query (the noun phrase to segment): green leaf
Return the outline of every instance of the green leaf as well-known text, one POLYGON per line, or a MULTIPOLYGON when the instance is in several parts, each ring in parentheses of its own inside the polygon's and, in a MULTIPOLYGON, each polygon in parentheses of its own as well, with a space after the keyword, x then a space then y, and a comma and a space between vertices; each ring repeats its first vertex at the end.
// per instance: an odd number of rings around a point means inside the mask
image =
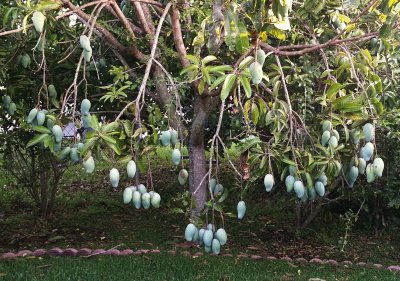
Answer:
POLYGON ((121 150, 117 144, 111 143, 110 142, 106 142, 109 147, 118 155, 122 154, 121 153, 121 150))
POLYGON ((28 148, 34 145, 43 141, 48 137, 51 135, 48 134, 39 134, 41 135, 37 135, 29 141, 26 147, 28 148))
POLYGON ((117 130, 119 127, 119 123, 114 121, 114 122, 109 123, 103 126, 102 125, 101 132, 106 133, 107 133, 117 130))
POLYGON ((209 55, 202 59, 202 61, 201 61, 203 66, 204 66, 208 63, 212 61, 217 60, 217 57, 213 56, 214 55, 209 55))
POLYGON ((200 63, 199 58, 193 55, 188 54, 187 56, 186 54, 186 58, 194 64, 197 65, 201 64, 200 63))
POLYGON ((247 98, 251 98, 252 93, 251 91, 251 87, 250 83, 249 78, 245 77, 241 75, 239 75, 239 79, 242 86, 245 92, 247 98))
POLYGON ((247 57, 240 62, 239 67, 240 70, 246 69, 254 60, 254 57, 250 56, 247 57))
POLYGON ((329 88, 326 93, 328 99, 331 100, 335 97, 339 90, 340 90, 347 86, 340 83, 333 83, 329 88))
POLYGON ((220 198, 219 198, 217 202, 220 203, 224 202, 226 198, 227 198, 229 194, 229 190, 226 188, 225 187, 224 192, 220 198))
POLYGON ((236 75, 234 74, 228 74, 225 80, 221 90, 221 100, 223 100, 223 101, 228 97, 231 90, 234 85, 234 84, 236 80, 236 75))
POLYGON ((127 155, 123 157, 118 160, 117 163, 122 164, 126 164, 130 161, 132 160, 132 156, 131 155, 127 155))
POLYGON ((211 73, 221 73, 221 72, 223 73, 233 71, 233 67, 228 65, 221 65, 217 66, 207 67, 208 71, 211 73))
POLYGON ((107 135, 103 134, 99 136, 108 143, 115 144, 117 143, 116 139, 113 138, 107 135))
POLYGON ((213 82, 209 89, 209 91, 211 91, 215 89, 217 87, 223 82, 224 82, 226 78, 229 75, 222 75, 213 82))
POLYGON ((202 70, 203 78, 207 83, 209 85, 211 85, 211 78, 209 72, 208 73, 207 69, 203 68, 202 70))
POLYGON ((44 134, 51 134, 51 132, 47 127, 41 126, 34 126, 33 129, 34 131, 44 134))

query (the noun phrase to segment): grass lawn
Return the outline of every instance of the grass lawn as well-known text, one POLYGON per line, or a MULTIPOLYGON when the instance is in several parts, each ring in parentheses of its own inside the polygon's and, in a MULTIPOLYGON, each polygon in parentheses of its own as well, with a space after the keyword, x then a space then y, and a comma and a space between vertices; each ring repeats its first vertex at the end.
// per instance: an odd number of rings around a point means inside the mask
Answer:
POLYGON ((79 258, 67 258, 21 259, 11 262, 0 262, 0 280, 27 280, 31 281, 38 280, 42 281, 91 280, 195 280, 280 280, 348 280, 354 281, 381 280, 400 280, 400 275, 389 271, 359 267, 341 267, 337 268, 326 265, 310 265, 294 264, 283 261, 258 261, 220 257, 206 256, 195 258, 177 255, 173 257, 165 254, 148 254, 144 256, 115 257, 106 256, 87 259, 79 258))

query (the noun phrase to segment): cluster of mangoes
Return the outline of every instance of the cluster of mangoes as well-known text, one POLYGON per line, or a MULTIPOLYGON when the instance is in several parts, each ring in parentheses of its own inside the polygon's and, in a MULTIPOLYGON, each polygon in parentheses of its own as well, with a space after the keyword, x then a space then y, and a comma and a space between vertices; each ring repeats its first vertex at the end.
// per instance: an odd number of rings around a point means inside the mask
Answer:
POLYGON ((340 137, 339 133, 337 130, 333 129, 332 124, 330 121, 326 120, 322 123, 323 132, 321 138, 321 144, 324 146, 332 146, 330 147, 335 148, 339 145, 340 137))
POLYGON ((83 55, 84 59, 86 62, 90 62, 92 55, 92 49, 89 38, 85 35, 81 35, 80 38, 80 45, 83 50, 83 55))
POLYGON ((185 230, 185 239, 190 242, 196 242, 203 246, 207 253, 212 253, 217 255, 221 252, 221 247, 227 243, 227 235, 226 231, 222 228, 220 228, 215 232, 216 227, 212 224, 208 224, 206 228, 197 228, 193 223, 189 223, 185 230))
POLYGON ((31 59, 29 55, 28 54, 24 54, 22 55, 18 55, 17 58, 16 65, 18 66, 22 66, 23 68, 27 68, 29 67, 31 63, 31 59))
POLYGON ((363 175, 366 174, 367 182, 370 183, 374 181, 377 178, 382 176, 384 168, 384 161, 378 157, 374 157, 375 145, 374 147, 375 134, 375 130, 374 125, 370 123, 366 123, 362 128, 362 133, 357 130, 353 130, 351 133, 352 142, 358 146, 362 140, 364 144, 359 151, 359 157, 352 158, 350 162, 349 169, 346 174, 346 180, 350 188, 353 186, 359 175, 363 175))
POLYGON ((262 68, 264 64, 266 57, 266 56, 265 52, 261 49, 257 49, 255 53, 254 60, 255 61, 251 63, 249 67, 250 75, 253 83, 257 85, 260 83, 261 83, 263 76, 263 72, 262 68))
MULTIPOLYGON (((160 139, 162 144, 164 147, 171 146, 175 147, 178 142, 178 132, 174 129, 169 129, 171 130, 162 131, 160 135, 160 139)), ((177 148, 173 148, 172 155, 172 161, 175 166, 179 166, 182 156, 181 151, 177 148)))
POLYGON ((82 124, 85 129, 90 127, 91 116, 90 111, 89 113, 91 106, 91 102, 87 99, 83 99, 81 103, 81 114, 82 124))
POLYGON ((15 103, 13 102, 12 101, 10 96, 6 95, 5 95, 3 96, 2 97, 3 108, 10 116, 14 115, 17 108, 15 103))
MULTIPOLYGON (((118 187, 120 176, 119 172, 116 168, 112 168, 109 175, 111 184, 114 188, 118 187)), ((137 168, 135 161, 131 160, 127 163, 126 171, 127 171, 128 178, 132 179, 133 178, 134 178, 136 174, 137 168)))
MULTIPOLYGON (((79 155, 84 146, 83 142, 79 142, 72 146, 73 147, 68 146, 63 149, 60 154, 60 158, 61 160, 65 160, 69 159, 74 163, 78 163, 80 158, 79 159, 79 155)), ((87 173, 92 173, 94 169, 94 161, 92 157, 91 160, 87 160, 83 162, 84 167, 87 173)))
POLYGON ((147 188, 142 184, 140 184, 136 187, 137 186, 130 186, 126 188, 125 189, 123 193, 123 202, 124 204, 128 204, 132 202, 136 209, 140 209, 142 207, 145 209, 149 209, 150 207, 151 206, 155 208, 159 208, 160 207, 161 197, 158 193, 153 191, 147 192, 147 188))
POLYGON ((221 195, 223 193, 224 189, 223 185, 217 182, 218 181, 214 178, 211 178, 210 182, 209 183, 210 191, 213 195, 215 197, 221 195))

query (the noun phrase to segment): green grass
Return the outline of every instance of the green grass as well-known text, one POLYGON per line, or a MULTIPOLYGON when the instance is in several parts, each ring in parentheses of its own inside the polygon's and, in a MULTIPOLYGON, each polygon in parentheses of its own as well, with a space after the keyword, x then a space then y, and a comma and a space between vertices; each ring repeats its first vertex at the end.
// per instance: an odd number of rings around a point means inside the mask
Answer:
POLYGON ((400 275, 389 271, 358 267, 341 267, 337 268, 324 265, 310 265, 294 264, 283 261, 259 261, 207 256, 196 258, 180 256, 171 257, 165 254, 149 254, 144 256, 114 257, 107 256, 88 259, 76 258, 20 259, 16 261, 0 263, 0 280, 8 280, 12 281, 25 280, 33 281, 38 280, 42 281, 93 280, 169 280, 222 280, 226 281, 241 280, 308 280, 312 278, 318 278, 326 280, 349 280, 353 281, 384 280, 399 280, 400 275))

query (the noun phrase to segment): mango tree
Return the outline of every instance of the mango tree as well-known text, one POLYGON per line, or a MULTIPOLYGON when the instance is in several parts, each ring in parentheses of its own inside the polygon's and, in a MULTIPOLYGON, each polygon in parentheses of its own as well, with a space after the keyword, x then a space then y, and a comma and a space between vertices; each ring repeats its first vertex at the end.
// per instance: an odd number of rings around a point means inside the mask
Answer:
MULTIPOLYGON (((203 1, 103 0, 93 1, 51 0, 19 2, 10 0, 0 7, 4 25, 0 35, 5 66, 1 82, 8 88, 3 98, 4 120, 12 119, 25 129, 37 132, 29 145, 42 145, 53 152, 77 162, 82 159, 86 169, 91 173, 96 158, 104 158, 113 163, 130 163, 127 172, 134 178, 137 164, 141 171, 151 152, 160 144, 173 147, 173 165, 180 166, 179 182, 184 184, 189 176, 189 188, 193 197, 192 214, 193 221, 211 211, 213 224, 215 211, 223 214, 222 204, 228 193, 219 182, 218 167, 220 155, 225 155, 236 176, 241 200, 238 205, 239 219, 245 216, 246 206, 243 195, 262 178, 267 192, 273 191, 278 182, 283 182, 288 192, 294 192, 299 212, 299 225, 307 226, 317 213, 309 211, 313 205, 320 208, 329 194, 340 187, 352 187, 358 178, 364 175, 369 183, 381 176, 384 164, 375 147, 375 121, 384 111, 384 104, 394 97, 385 94, 388 89, 395 87, 393 69, 397 68, 399 27, 398 16, 400 5, 397 0, 369 1, 340 0, 320 1, 259 0, 247 1, 203 1), (60 139, 59 126, 73 121, 83 128, 85 143, 64 147, 60 139), (230 158, 227 149, 232 142, 240 153, 240 165, 230 158), (189 150, 189 167, 183 166, 181 149, 185 145, 189 150), (29 76, 31 83, 20 85, 14 80, 18 74, 29 76), (106 116, 106 120, 99 122, 97 116, 106 116), (15 110, 9 108, 15 99, 15 110), (206 157, 206 145, 210 152, 206 157)), ((127 202, 131 195, 137 207, 148 206, 154 194, 148 196, 146 190, 137 186, 124 194, 127 202)), ((219 251, 215 239, 222 243, 225 234, 220 231, 219 235, 207 234, 206 250, 219 251)), ((193 240, 201 231, 189 224, 186 235, 187 240, 193 240)), ((118 185, 120 172, 112 169, 109 174, 114 187, 118 185)), ((215 230, 212 224, 207 231, 215 230)))

